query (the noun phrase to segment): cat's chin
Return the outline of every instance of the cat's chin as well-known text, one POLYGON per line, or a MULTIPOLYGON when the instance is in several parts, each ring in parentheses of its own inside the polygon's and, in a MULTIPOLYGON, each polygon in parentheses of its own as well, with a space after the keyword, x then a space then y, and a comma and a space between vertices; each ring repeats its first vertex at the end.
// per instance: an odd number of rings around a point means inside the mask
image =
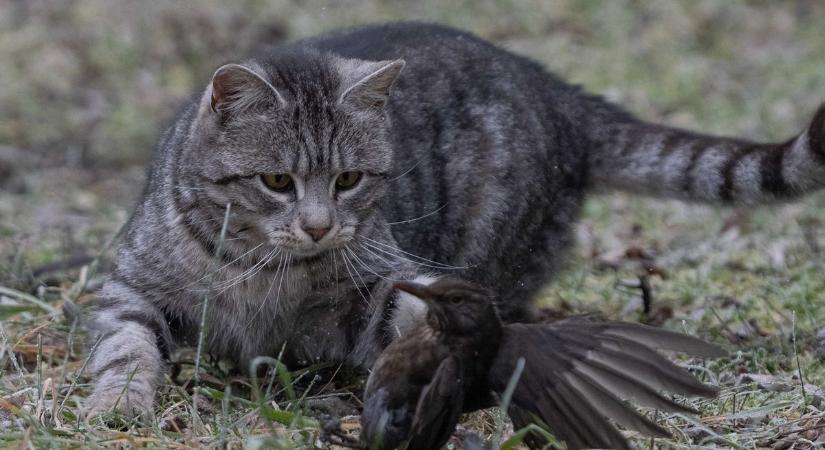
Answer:
POLYGON ((327 255, 332 251, 333 247, 327 246, 318 246, 311 248, 292 248, 287 251, 296 259, 302 261, 307 261, 314 260, 318 259, 327 255))

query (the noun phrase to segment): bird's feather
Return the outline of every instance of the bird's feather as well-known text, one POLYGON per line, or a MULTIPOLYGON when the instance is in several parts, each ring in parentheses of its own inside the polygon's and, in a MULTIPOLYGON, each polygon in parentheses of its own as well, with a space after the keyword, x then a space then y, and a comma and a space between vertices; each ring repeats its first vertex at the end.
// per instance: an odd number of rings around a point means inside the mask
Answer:
POLYGON ((423 389, 413 418, 407 450, 422 450, 437 449, 444 445, 450 437, 458 421, 462 411, 464 395, 463 378, 463 372, 460 360, 455 356, 450 356, 441 362, 431 382, 423 389))
MULTIPOLYGON (((543 423, 572 450, 583 448, 606 448, 629 449, 628 443, 610 422, 653 436, 667 436, 666 430, 640 414, 623 400, 631 398, 645 405, 668 411, 693 412, 690 408, 680 405, 657 392, 661 390, 687 395, 713 396, 718 392, 715 387, 702 384, 689 373, 658 353, 655 349, 675 350, 695 354, 719 356, 719 348, 696 339, 649 327, 614 322, 600 323, 585 320, 570 319, 550 324, 513 324, 505 326, 500 351, 489 374, 489 384, 496 392, 502 392, 519 358, 524 357, 526 362, 523 374, 514 392, 509 413, 516 428, 537 422, 543 423)), ((528 445, 535 448, 544 445, 544 439, 534 433, 527 438, 528 445)))

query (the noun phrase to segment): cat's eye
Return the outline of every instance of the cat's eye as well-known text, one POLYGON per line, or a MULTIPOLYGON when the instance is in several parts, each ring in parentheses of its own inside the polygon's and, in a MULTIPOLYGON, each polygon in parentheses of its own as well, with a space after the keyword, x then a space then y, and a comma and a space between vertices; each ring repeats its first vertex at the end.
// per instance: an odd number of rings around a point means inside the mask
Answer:
POLYGON ((338 175, 335 182, 335 185, 338 190, 346 190, 355 187, 362 177, 362 172, 354 171, 347 171, 338 175))
POLYGON ((262 174, 261 177, 262 182, 270 189, 277 192, 286 192, 292 189, 293 185, 293 181, 292 177, 288 174, 262 174))

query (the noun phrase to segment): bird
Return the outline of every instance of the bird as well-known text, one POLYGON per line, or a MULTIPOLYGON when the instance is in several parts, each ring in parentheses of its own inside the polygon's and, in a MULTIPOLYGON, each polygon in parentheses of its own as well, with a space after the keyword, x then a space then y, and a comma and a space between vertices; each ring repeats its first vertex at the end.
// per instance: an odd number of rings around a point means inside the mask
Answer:
MULTIPOLYGON (((677 351, 701 357, 717 357, 726 355, 720 347, 687 335, 639 324, 574 317, 550 323, 523 323, 501 324, 492 293, 479 285, 455 278, 442 278, 429 285, 396 281, 395 288, 420 298, 427 306, 426 320, 390 344, 378 358, 366 383, 361 424, 360 448, 393 449, 405 444, 407 449, 438 449, 451 437, 461 413, 494 406, 500 402, 512 379, 517 375, 507 412, 517 430, 535 423, 547 429, 570 449, 598 448, 631 449, 629 443, 611 422, 647 435, 659 437, 669 436, 667 430, 639 413, 623 399, 633 399, 641 405, 669 412, 692 413, 697 412, 662 395, 660 390, 687 396, 715 397, 719 388, 704 384, 656 351, 677 351)), ((530 448, 542 448, 549 442, 544 435, 530 431, 524 441, 530 448)))
POLYGON ((395 282, 394 287, 420 298, 427 306, 426 320, 419 326, 390 343, 373 366, 364 391, 364 408, 361 418, 361 443, 368 448, 393 449, 406 442, 406 450, 425 450, 441 448, 450 437, 465 407, 465 397, 477 398, 487 392, 487 373, 497 355, 497 347, 502 331, 501 322, 491 299, 491 292, 479 286, 459 279, 445 278, 427 286, 409 282, 395 282))

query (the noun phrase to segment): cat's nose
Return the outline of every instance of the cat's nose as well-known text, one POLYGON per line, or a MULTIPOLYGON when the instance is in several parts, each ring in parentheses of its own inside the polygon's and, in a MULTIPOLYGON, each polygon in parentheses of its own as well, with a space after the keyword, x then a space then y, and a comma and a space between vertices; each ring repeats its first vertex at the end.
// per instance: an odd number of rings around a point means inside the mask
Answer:
POLYGON ((313 238, 312 239, 316 242, 320 240, 329 232, 331 228, 329 227, 315 228, 311 228, 307 227, 302 229, 313 238))

